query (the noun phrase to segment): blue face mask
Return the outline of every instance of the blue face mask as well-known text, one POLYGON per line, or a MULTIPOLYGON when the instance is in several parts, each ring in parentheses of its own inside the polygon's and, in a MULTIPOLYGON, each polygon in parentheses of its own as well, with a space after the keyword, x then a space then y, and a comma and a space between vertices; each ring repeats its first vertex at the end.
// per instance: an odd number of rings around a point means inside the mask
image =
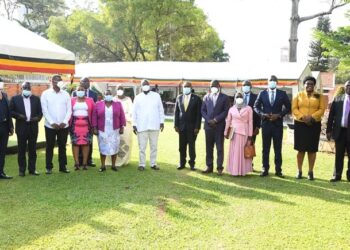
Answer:
POLYGON ((23 96, 28 97, 32 94, 30 90, 25 90, 25 88, 22 92, 23 96))
POLYGON ((187 95, 191 93, 191 88, 189 87, 183 87, 183 92, 186 96, 187 95))
POLYGON ((269 81, 268 84, 268 88, 271 89, 275 89, 277 85, 277 82, 275 81, 269 81))
POLYGON ((81 98, 85 96, 85 91, 77 91, 76 93, 78 98, 79 96, 81 98))
POLYGON ((106 102, 110 102, 113 101, 113 96, 111 95, 106 95, 104 98, 104 99, 106 102))
POLYGON ((249 86, 244 86, 243 85, 242 90, 244 93, 249 93, 251 89, 251 87, 249 86))

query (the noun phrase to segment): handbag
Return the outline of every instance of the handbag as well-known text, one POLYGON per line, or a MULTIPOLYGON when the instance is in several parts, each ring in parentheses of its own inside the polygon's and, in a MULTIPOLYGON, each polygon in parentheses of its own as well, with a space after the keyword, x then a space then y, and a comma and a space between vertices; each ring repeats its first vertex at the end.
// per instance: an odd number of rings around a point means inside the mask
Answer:
POLYGON ((255 145, 253 144, 249 145, 245 145, 244 148, 244 157, 247 159, 251 159, 256 156, 255 147, 255 145))
POLYGON ((233 139, 235 131, 235 128, 233 127, 229 127, 228 130, 227 135, 228 133, 228 139, 231 140, 233 139))

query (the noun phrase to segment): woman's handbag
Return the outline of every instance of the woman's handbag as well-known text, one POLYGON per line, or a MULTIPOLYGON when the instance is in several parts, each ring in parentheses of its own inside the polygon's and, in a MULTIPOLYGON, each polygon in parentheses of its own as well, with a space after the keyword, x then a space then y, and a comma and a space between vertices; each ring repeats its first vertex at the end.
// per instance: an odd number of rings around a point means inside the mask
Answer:
POLYGON ((231 140, 233 139, 235 131, 235 128, 233 127, 229 127, 228 129, 227 136, 228 134, 228 139, 231 140))
POLYGON ((248 146, 248 144, 244 146, 244 157, 247 159, 251 159, 256 156, 255 147, 255 145, 253 144, 249 144, 248 146))

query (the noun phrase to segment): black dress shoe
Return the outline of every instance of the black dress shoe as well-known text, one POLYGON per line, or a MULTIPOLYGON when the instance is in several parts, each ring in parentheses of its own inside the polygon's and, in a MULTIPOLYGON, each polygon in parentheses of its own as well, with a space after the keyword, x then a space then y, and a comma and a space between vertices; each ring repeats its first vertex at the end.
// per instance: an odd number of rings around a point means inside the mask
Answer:
POLYGON ((69 173, 71 172, 67 169, 60 169, 59 172, 64 173, 69 173))
POLYGON ((298 171, 295 178, 298 179, 302 179, 302 171, 298 171))
POLYGON ((336 176, 332 176, 334 177, 331 179, 330 178, 330 182, 336 182, 341 181, 341 178, 336 176))
POLYGON ((220 177, 223 173, 223 169, 218 169, 217 171, 219 172, 217 173, 220 177))
POLYGON ((196 171, 197 170, 195 166, 190 166, 190 170, 192 171, 196 171))
POLYGON ((29 172, 29 175, 38 176, 40 175, 40 173, 36 171, 32 172, 29 172))
POLYGON ((151 169, 154 170, 160 170, 160 169, 157 165, 153 165, 152 167, 151 165, 151 169))
POLYGON ((264 171, 260 173, 260 177, 265 177, 269 175, 270 174, 266 171, 264 171))
POLYGON ((52 174, 52 169, 47 169, 46 172, 46 174, 52 174))
POLYGON ((308 180, 313 181, 314 180, 314 176, 312 171, 309 171, 308 174, 308 180))
POLYGON ((213 169, 208 167, 207 166, 206 170, 204 170, 201 172, 205 174, 212 173, 213 173, 213 169))
POLYGON ((100 167, 99 172, 103 172, 106 171, 106 167, 100 167))
POLYGON ((275 173, 275 177, 276 176, 280 178, 285 178, 285 177, 282 172, 278 172, 280 173, 275 173))
POLYGON ((143 166, 139 166, 138 169, 140 171, 144 171, 145 169, 145 167, 143 166))
POLYGON ((185 168, 185 165, 179 165, 177 168, 177 170, 180 170, 185 168))
POLYGON ((90 167, 96 167, 96 164, 93 162, 89 162, 88 165, 90 167))
POLYGON ((24 177, 25 176, 25 172, 19 172, 19 176, 24 177))
POLYGON ((118 171, 117 167, 113 166, 110 168, 114 171, 118 171))
POLYGON ((0 179, 11 179, 14 177, 8 176, 4 173, 1 173, 0 175, 0 179))

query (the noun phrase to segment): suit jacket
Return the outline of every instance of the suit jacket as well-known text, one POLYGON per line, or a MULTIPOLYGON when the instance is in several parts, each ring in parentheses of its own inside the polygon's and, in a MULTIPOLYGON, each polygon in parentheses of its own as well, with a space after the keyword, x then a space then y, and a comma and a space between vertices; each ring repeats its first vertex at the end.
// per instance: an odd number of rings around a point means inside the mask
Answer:
POLYGON ((11 112, 9 107, 9 103, 8 99, 7 94, 1 91, 2 95, 3 98, 6 104, 7 112, 5 112, 5 117, 8 127, 9 130, 13 129, 13 122, 11 118, 11 112))
POLYGON ((258 127, 259 129, 261 126, 261 119, 258 113, 254 111, 254 105, 257 98, 257 95, 252 93, 250 93, 250 96, 248 106, 250 106, 252 108, 253 112, 253 130, 258 127))
MULTIPOLYGON (((334 140, 338 139, 340 135, 342 124, 341 124, 343 117, 343 106, 345 98, 345 94, 340 96, 335 97, 335 98, 332 103, 331 106, 328 118, 327 125, 326 133, 331 133, 334 140)), ((350 134, 350 129, 346 130, 348 131, 347 136, 349 142, 350 134)), ((348 128, 350 128, 349 124, 348 124, 348 128)), ((348 123, 350 122, 348 118, 348 123)))
MULTIPOLYGON (((10 109, 11 115, 16 121, 16 131, 15 129, 16 134, 21 134, 25 125, 29 123, 26 120, 21 118, 20 115, 24 115, 26 118, 26 115, 24 103, 23 98, 25 98, 21 95, 17 95, 17 96, 12 97, 10 104, 10 109)), ((43 115, 41 105, 40 98, 34 95, 29 96, 31 97, 27 97, 30 99, 31 111, 31 120, 32 118, 36 118, 39 120, 35 121, 30 121, 31 126, 34 131, 38 131, 38 124, 40 120, 41 120, 43 115)))
MULTIPOLYGON (((95 104, 98 100, 98 96, 96 92, 90 89, 89 89, 87 98, 88 97, 89 97, 93 99, 93 100, 95 104)), ((72 97, 76 97, 76 91, 73 91, 72 93, 72 97)))
POLYGON ((254 105, 254 111, 261 117, 262 117, 262 120, 261 124, 263 125, 269 121, 265 119, 261 116, 268 114, 278 114, 282 117, 273 122, 279 126, 283 126, 283 117, 291 111, 291 103, 285 91, 280 90, 276 88, 276 94, 274 103, 271 107, 271 105, 267 88, 266 90, 261 91, 258 96, 254 105))
POLYGON ((216 127, 214 128, 224 130, 225 126, 225 119, 227 115, 228 111, 230 107, 229 100, 228 96, 222 93, 219 93, 219 95, 217 99, 215 107, 212 98, 210 94, 207 94, 203 99, 203 101, 201 109, 201 113, 204 119, 205 119, 205 123, 204 128, 207 129, 211 129, 213 128, 209 126, 208 121, 214 119, 217 121, 216 127))
POLYGON ((201 109, 202 102, 201 100, 197 95, 193 94, 192 93, 186 110, 185 112, 184 103, 184 95, 179 95, 176 100, 175 110, 174 125, 175 127, 179 128, 180 131, 187 129, 189 130, 200 129, 201 125, 201 118, 202 120, 201 109))

